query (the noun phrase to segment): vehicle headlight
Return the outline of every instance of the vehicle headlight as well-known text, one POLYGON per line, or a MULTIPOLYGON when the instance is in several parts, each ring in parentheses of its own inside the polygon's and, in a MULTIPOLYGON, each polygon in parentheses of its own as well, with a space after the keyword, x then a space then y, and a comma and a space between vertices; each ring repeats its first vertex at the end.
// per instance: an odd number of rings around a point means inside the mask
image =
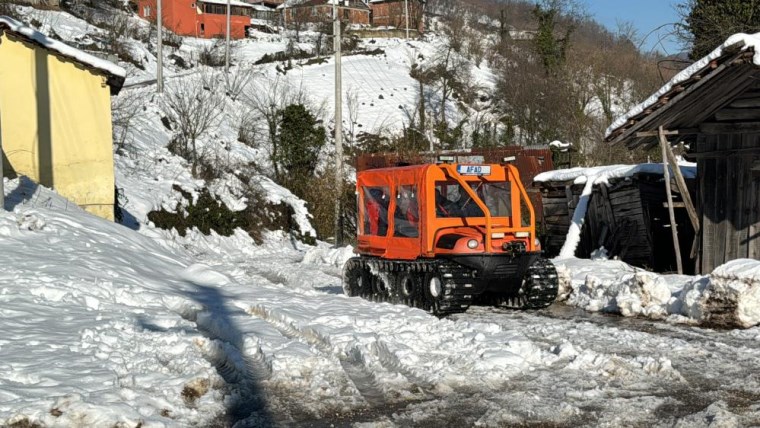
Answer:
POLYGON ((472 249, 476 249, 478 247, 479 243, 476 239, 470 239, 467 243, 468 248, 472 249))

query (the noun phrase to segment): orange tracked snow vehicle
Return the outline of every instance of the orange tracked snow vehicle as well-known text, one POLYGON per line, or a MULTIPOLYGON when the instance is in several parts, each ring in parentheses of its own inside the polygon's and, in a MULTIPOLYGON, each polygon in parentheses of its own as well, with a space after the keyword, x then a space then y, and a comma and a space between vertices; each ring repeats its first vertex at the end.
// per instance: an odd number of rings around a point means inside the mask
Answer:
POLYGON ((508 163, 479 165, 442 163, 366 170, 357 173, 358 212, 358 256, 348 260, 344 268, 343 288, 346 295, 419 307, 439 315, 465 311, 473 302, 520 308, 541 308, 550 305, 556 297, 558 288, 557 272, 552 263, 541 257, 540 244, 536 237, 534 211, 516 168, 508 163))

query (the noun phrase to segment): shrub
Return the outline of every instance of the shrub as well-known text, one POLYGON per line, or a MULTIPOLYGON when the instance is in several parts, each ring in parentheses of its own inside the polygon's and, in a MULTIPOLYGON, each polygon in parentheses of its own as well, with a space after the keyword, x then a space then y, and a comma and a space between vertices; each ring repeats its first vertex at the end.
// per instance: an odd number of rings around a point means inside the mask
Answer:
POLYGON ((176 229, 181 236, 185 236, 187 230, 194 227, 207 235, 213 230, 218 234, 224 236, 230 236, 236 228, 248 229, 245 216, 232 211, 222 202, 216 200, 206 188, 201 189, 197 199, 194 203, 190 194, 175 185, 174 189, 183 195, 188 204, 183 213, 180 209, 175 213, 164 210, 153 211, 148 214, 148 219, 161 229, 176 229))

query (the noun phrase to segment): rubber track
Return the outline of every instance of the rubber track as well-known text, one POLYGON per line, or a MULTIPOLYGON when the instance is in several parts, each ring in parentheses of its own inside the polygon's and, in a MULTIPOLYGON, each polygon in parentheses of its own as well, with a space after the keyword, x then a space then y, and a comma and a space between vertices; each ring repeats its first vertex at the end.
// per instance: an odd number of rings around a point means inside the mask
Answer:
POLYGON ((509 297, 494 296, 491 303, 495 306, 516 309, 538 309, 550 306, 555 300, 558 293, 559 281, 556 269, 552 262, 547 259, 541 258, 533 263, 528 269, 525 275, 525 280, 521 289, 518 295, 509 297))
POLYGON ((364 285, 358 295, 367 300, 406 305, 419 308, 440 315, 445 315, 465 312, 469 307, 478 293, 472 278, 472 270, 453 262, 444 260, 416 261, 393 261, 378 259, 370 259, 355 257, 348 261, 345 270, 355 269, 357 265, 366 270, 373 276, 383 282, 382 290, 364 285), (436 273, 440 275, 445 295, 433 302, 425 296, 423 280, 426 273, 436 273), (402 296, 394 286, 397 276, 402 273, 410 273, 416 276, 416 282, 419 286, 416 291, 416 295, 409 298, 402 296))

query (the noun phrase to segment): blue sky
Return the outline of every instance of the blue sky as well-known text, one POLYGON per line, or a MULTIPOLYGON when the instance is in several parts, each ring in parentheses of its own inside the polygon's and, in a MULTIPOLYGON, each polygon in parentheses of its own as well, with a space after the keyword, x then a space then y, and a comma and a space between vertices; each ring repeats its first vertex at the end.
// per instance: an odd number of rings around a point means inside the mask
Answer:
MULTIPOLYGON (((661 25, 679 22, 680 18, 675 10, 677 5, 685 2, 682 0, 580 0, 580 3, 586 6, 588 12, 595 20, 615 33, 618 21, 628 21, 633 23, 640 37, 644 37, 661 25)), ((674 54, 680 51, 677 41, 672 37, 668 37, 669 33, 673 31, 673 26, 669 25, 649 35, 642 45, 642 51, 649 51, 655 48, 667 54, 674 54), (660 38, 664 38, 661 47, 658 43, 660 38)))

